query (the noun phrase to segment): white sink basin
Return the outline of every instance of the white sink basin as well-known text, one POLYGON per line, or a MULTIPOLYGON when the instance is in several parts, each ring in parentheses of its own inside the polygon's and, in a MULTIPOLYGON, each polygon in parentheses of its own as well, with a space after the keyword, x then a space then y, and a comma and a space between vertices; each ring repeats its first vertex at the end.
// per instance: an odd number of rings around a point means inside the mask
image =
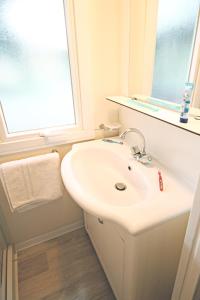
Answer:
POLYGON ((191 194, 187 188, 182 185, 162 167, 155 162, 150 166, 146 166, 139 163, 132 158, 128 146, 108 143, 100 141, 87 142, 74 145, 72 149, 64 158, 61 165, 61 171, 64 184, 67 189, 77 203, 86 211, 94 215, 112 220, 124 227, 133 234, 159 223, 175 215, 184 213, 191 208, 191 194), (159 188, 158 173, 159 168, 163 176, 164 186, 164 190, 162 193, 159 188), (122 191, 115 188, 115 183, 123 183, 127 188, 122 191))
MULTIPOLYGON (((129 164, 128 160, 125 160, 119 151, 113 151, 116 149, 110 149, 104 146, 100 147, 95 146, 89 147, 83 147, 76 149, 79 151, 74 151, 66 158, 70 163, 73 170, 74 178, 83 188, 85 192, 93 198, 93 201, 98 201, 107 205, 118 205, 123 206, 132 205, 137 202, 146 200, 151 189, 149 182, 148 177, 143 174, 140 169, 135 167, 131 161, 129 164), (122 191, 115 189, 115 183, 122 183, 126 185, 126 189, 122 191), (130 171, 128 167, 134 169, 130 171)), ((122 146, 115 146, 117 149, 122 146)))

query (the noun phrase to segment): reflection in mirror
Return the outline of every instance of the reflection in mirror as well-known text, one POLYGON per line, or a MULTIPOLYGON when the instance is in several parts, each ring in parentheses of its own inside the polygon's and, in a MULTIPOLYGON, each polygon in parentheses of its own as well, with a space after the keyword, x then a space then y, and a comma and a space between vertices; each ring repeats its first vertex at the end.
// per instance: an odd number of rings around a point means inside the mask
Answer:
POLYGON ((194 47, 196 41, 197 43, 196 34, 198 22, 199 0, 159 0, 156 42, 155 59, 152 92, 152 97, 166 100, 177 103, 181 103, 185 82, 190 81, 190 73, 194 47))

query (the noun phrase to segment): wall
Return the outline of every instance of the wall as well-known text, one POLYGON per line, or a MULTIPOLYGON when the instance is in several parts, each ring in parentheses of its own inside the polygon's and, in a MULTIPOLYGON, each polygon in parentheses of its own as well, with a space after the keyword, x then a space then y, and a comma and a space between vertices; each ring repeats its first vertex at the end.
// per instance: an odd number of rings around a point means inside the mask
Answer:
MULTIPOLYGON (((92 104, 91 107, 85 107, 84 110, 93 110, 94 126, 96 130, 101 123, 113 121, 117 121, 118 117, 118 107, 103 98, 108 95, 119 94, 120 84, 120 64, 121 54, 120 50, 121 32, 120 30, 121 16, 120 10, 121 0, 74 0, 75 18, 78 49, 78 56, 80 77, 81 93, 81 97, 86 97, 90 99, 92 104)), ((7 236, 9 243, 16 243, 23 242, 39 235, 44 234, 64 226, 83 221, 82 212, 80 209, 66 192, 65 196, 59 200, 20 214, 15 213, 11 213, 2 188, 0 188, 0 208, 1 223, 7 236)), ((44 153, 48 153, 52 149, 44 149, 36 151, 18 154, 10 156, 1 156, 0 163, 7 161, 44 153)), ((71 145, 55 147, 59 150, 61 157, 71 149, 71 145)), ((97 130, 97 136, 101 136, 102 132, 97 130)))
MULTIPOLYGON (((152 78, 156 31, 156 16, 158 0, 124 0, 121 4, 122 19, 121 23, 123 32, 122 37, 122 42, 121 64, 122 68, 121 87, 122 92, 118 95, 130 96, 136 94, 150 94, 152 78)), ((120 121, 123 125, 123 128, 135 127, 139 129, 144 133, 147 143, 147 150, 184 181, 190 187, 194 190, 196 185, 197 179, 200 172, 200 156, 199 152, 200 146, 200 137, 191 133, 135 111, 121 106, 119 114, 120 121)), ((133 136, 130 135, 129 142, 133 142, 133 136)))
MULTIPOLYGON (((23 213, 11 212, 3 190, 0 184, 0 189, 1 209, 3 213, 4 220, 0 220, 4 222, 4 228, 6 228, 6 233, 9 243, 16 243, 23 242, 36 236, 44 234, 70 224, 82 221, 82 211, 65 191, 63 198, 44 205, 25 212, 23 213)), ((1 158, 0 163, 7 161, 28 157, 51 152, 51 149, 43 149, 43 150, 18 154, 1 158)), ((65 153, 71 149, 71 145, 62 147, 63 146, 56 147, 60 154, 61 159, 65 153)))
MULTIPOLYGON (((141 130, 146 138, 147 150, 153 156, 178 176, 193 190, 195 189, 199 175, 200 171, 200 138, 199 136, 156 119, 125 107, 120 107, 120 120, 123 125, 123 128, 135 127, 141 130)), ((130 136, 129 142, 134 144, 134 136, 130 136)))
POLYGON ((137 94, 149 95, 151 91, 153 75, 155 49, 156 41, 157 19, 157 14, 158 0, 123 0, 121 3, 121 32, 122 30, 121 42, 121 94, 125 96, 130 96, 137 94))
POLYGON ((95 128, 98 129, 98 126, 102 123, 117 121, 118 117, 118 110, 117 106, 104 99, 107 95, 116 95, 120 94, 120 76, 121 64, 120 66, 121 52, 121 0, 83 0, 75 0, 74 3, 76 21, 79 65, 81 91, 82 97, 90 98, 94 108, 94 120, 95 128))
MULTIPOLYGON (((146 0, 78 0, 74 0, 75 20, 77 37, 79 69, 80 75, 81 97, 91 99, 91 106, 83 109, 93 111, 94 126, 97 138, 102 136, 102 131, 98 130, 99 124, 118 120, 118 106, 106 100, 104 96, 113 95, 125 95, 139 93, 144 75, 144 42, 145 38, 144 27, 146 6, 146 0), (134 18, 130 13, 134 12, 134 18)), ((190 133, 126 108, 120 108, 120 120, 124 127, 136 127, 142 130, 146 138, 148 151, 185 181, 194 190, 200 167, 200 161, 199 157, 200 141, 199 137, 190 133)), ((64 198, 23 214, 11 214, 6 200, 2 190, 0 190, 0 218, 10 242, 22 242, 41 234, 45 233, 74 222, 82 221, 82 212, 67 193, 64 198)), ((10 156, 2 156, 0 162, 16 159, 48 152, 52 149, 44 149, 40 151, 29 152, 10 156)), ((71 145, 56 148, 60 151, 61 157, 70 150, 71 145)))

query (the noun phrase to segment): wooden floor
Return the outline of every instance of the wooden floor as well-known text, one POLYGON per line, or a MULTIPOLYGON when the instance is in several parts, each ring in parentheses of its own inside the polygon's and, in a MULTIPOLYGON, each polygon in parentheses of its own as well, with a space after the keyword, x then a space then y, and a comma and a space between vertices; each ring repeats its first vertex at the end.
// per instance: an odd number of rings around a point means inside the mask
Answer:
POLYGON ((29 248, 18 253, 19 287, 19 300, 114 300, 115 298, 110 287, 89 239, 84 229, 80 229, 36 246, 29 248))

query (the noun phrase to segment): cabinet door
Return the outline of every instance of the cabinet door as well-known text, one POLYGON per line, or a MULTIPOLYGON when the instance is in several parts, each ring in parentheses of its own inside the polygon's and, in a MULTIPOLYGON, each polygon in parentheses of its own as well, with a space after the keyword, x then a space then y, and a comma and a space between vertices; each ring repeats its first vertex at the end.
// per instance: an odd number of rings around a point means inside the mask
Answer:
POLYGON ((116 226, 110 222, 106 221, 90 215, 86 214, 85 218, 86 224, 86 228, 99 258, 106 274, 108 279, 117 299, 121 299, 123 283, 124 261, 124 242, 116 229, 116 226))

